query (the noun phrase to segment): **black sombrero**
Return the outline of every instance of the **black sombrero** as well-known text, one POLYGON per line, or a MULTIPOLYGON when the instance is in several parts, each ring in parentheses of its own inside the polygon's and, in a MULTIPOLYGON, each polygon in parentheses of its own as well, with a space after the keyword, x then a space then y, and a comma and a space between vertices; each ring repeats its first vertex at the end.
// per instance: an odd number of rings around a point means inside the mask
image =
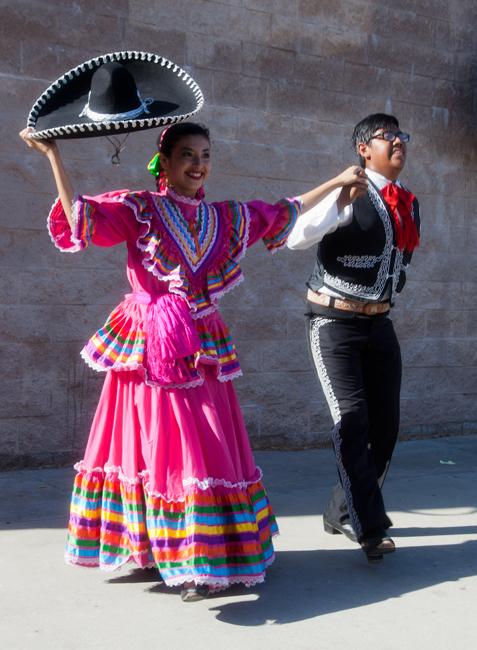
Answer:
POLYGON ((81 64, 54 81, 36 101, 29 114, 27 125, 35 129, 31 136, 36 139, 62 139, 111 135, 172 124, 189 118, 202 107, 204 100, 200 87, 183 69, 169 60, 155 54, 135 51, 106 53, 81 64))

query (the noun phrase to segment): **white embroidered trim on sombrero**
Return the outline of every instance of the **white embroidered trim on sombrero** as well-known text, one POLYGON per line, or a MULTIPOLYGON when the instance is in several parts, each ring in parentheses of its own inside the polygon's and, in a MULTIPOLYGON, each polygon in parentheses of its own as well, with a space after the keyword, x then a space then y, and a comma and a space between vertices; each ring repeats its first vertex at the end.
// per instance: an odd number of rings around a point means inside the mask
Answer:
POLYGON ((45 129, 31 135, 36 139, 48 139, 76 133, 113 132, 123 127, 144 128, 170 124, 187 119, 200 110, 204 103, 203 95, 199 86, 189 74, 175 63, 161 56, 151 53, 135 51, 121 51, 102 55, 89 60, 70 70, 51 84, 37 100, 33 106, 28 117, 27 126, 34 128, 41 109, 55 92, 75 77, 104 63, 125 60, 138 60, 152 62, 172 70, 191 90, 196 100, 196 108, 189 113, 173 117, 160 117, 140 119, 128 119, 124 121, 109 121, 98 123, 80 123, 45 129))

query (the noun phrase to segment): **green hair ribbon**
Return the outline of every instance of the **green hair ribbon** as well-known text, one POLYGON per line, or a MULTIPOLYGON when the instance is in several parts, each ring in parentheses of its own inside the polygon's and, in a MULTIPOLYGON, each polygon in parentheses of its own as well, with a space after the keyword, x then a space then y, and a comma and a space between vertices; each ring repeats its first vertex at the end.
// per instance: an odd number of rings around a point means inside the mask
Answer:
POLYGON ((155 177, 159 177, 161 169, 160 158, 160 153, 158 152, 152 157, 147 166, 147 170, 155 177))

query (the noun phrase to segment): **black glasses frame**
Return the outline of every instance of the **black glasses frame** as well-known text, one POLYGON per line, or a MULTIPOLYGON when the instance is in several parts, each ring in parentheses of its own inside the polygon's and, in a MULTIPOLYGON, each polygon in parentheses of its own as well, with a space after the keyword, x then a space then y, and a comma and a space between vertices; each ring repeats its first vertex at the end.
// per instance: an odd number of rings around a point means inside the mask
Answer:
POLYGON ((380 139, 384 140, 388 142, 394 142, 398 136, 401 142, 408 143, 410 140, 410 134, 405 132, 399 131, 395 131, 397 132, 387 130, 372 136, 371 136, 370 140, 375 139, 380 139))

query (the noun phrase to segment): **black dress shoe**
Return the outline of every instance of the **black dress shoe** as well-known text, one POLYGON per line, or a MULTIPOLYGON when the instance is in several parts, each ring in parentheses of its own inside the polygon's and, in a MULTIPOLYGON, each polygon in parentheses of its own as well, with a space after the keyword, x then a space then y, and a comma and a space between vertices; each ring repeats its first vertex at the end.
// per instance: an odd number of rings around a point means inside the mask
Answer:
POLYGON ((363 539, 360 543, 361 547, 367 558, 369 563, 381 562, 384 555, 395 552, 396 548, 394 542, 390 537, 384 535, 382 536, 372 537, 363 539))
POLYGON ((323 515, 323 524, 325 532, 332 534, 342 534, 344 535, 353 542, 357 543, 357 537, 350 523, 344 522, 334 521, 323 515))

